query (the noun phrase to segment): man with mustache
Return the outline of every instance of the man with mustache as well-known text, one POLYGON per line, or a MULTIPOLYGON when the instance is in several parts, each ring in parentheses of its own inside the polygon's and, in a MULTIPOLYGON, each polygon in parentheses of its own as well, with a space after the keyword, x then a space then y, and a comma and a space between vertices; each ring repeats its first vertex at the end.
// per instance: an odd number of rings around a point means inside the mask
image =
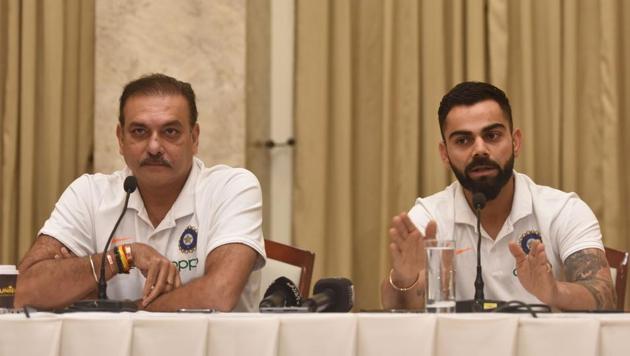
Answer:
POLYGON ((481 216, 482 237, 481 250, 485 298, 496 300, 517 300, 527 303, 543 303, 561 310, 615 309, 615 299, 609 267, 604 252, 598 221, 588 206, 574 193, 567 193, 548 187, 537 185, 527 176, 513 170, 514 161, 521 149, 521 130, 513 127, 510 103, 504 92, 490 84, 477 82, 464 82, 451 89, 442 99, 438 112, 442 141, 439 145, 441 158, 453 171, 457 180, 444 190, 428 197, 418 199, 410 211, 394 216, 389 232, 392 267, 389 275, 382 283, 382 303, 385 308, 423 308, 425 301, 425 253, 423 239, 454 239, 456 244, 455 265, 456 300, 469 300, 474 298, 475 287, 477 239, 476 218, 472 205, 473 192, 482 192, 488 200, 481 216), (524 251, 520 244, 525 238, 530 251, 524 251))
POLYGON ((128 299, 136 301, 139 308, 154 311, 173 311, 183 308, 205 308, 226 311, 250 311, 255 309, 260 281, 259 268, 266 262, 262 230, 262 197, 259 184, 255 176, 247 170, 220 165, 207 168, 196 156, 200 131, 194 91, 190 85, 161 73, 142 77, 127 84, 120 98, 119 123, 116 130, 120 152, 128 166, 112 174, 82 175, 67 188, 39 233, 35 243, 20 263, 15 303, 16 307, 27 305, 42 309, 61 308, 86 297, 95 297, 102 260, 106 264, 105 277, 108 281, 107 295, 112 299, 128 299), (131 175, 137 177, 137 190, 131 194, 123 219, 115 232, 111 249, 103 255, 105 244, 123 207, 126 194, 122 183, 131 175))

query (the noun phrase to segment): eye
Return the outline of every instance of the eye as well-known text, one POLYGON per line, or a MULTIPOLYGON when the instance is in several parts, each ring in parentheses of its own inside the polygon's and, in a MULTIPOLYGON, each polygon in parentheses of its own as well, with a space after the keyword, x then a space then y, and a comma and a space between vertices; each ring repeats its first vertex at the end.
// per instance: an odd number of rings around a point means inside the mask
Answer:
POLYGON ((470 144, 470 137, 468 136, 459 136, 454 139, 454 143, 457 145, 467 145, 469 142, 470 144))
POLYGON ((484 135, 486 140, 486 141, 493 142, 498 140, 502 137, 501 132, 497 131, 489 131, 484 135))
POLYGON ((147 130, 145 128, 141 127, 133 127, 130 129, 130 133, 134 136, 140 137, 145 135, 147 132, 147 130))
POLYGON ((168 137, 174 138, 175 137, 179 136, 180 132, 177 128, 171 127, 164 129, 164 134, 168 137))

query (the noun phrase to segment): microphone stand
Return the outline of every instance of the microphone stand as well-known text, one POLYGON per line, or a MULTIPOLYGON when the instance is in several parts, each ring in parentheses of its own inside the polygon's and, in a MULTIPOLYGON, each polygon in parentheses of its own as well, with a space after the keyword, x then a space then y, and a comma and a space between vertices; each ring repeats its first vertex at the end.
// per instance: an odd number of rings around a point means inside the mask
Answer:
POLYGON ((476 276, 474 284, 475 288, 474 303, 473 307, 474 311, 483 311, 484 289, 484 283, 482 275, 481 254, 481 229, 480 231, 481 209, 485 208, 486 199, 483 193, 475 193, 473 196, 473 203, 477 220, 477 231, 478 235, 477 248, 477 257, 476 276))
POLYGON ((477 257, 476 276, 474 284, 475 290, 474 299, 461 301, 456 302, 456 312, 481 312, 494 311, 499 306, 505 304, 504 302, 491 300, 486 300, 484 294, 484 283, 482 275, 481 254, 481 211, 485 206, 487 200, 484 194, 480 192, 473 193, 472 201, 472 205, 474 209, 477 220, 477 257))
POLYGON ((69 306, 67 311, 85 311, 128 312, 134 312, 138 310, 136 303, 130 300, 112 300, 108 299, 106 291, 107 287, 107 282, 105 276, 105 261, 107 257, 107 252, 110 246, 113 236, 126 212, 131 193, 135 192, 137 185, 137 179, 133 176, 128 176, 124 182, 124 189, 126 193, 123 209, 112 230, 106 243, 101 257, 100 274, 98 281, 98 299, 78 301, 69 306))

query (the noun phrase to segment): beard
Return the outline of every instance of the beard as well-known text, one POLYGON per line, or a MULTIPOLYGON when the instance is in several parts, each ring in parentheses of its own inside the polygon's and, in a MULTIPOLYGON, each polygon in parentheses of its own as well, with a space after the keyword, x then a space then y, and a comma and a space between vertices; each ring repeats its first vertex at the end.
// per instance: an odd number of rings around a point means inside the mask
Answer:
POLYGON ((451 167, 457 179, 463 187, 473 193, 473 194, 478 192, 483 193, 488 201, 494 200, 513 175, 514 161, 514 153, 513 153, 506 163, 504 167, 502 167, 496 162, 484 156, 478 156, 473 159, 473 161, 466 166, 463 173, 451 164, 451 167), (477 180, 473 180, 469 175, 471 171, 478 167, 488 167, 497 169, 499 173, 493 177, 490 176, 482 177, 477 180))

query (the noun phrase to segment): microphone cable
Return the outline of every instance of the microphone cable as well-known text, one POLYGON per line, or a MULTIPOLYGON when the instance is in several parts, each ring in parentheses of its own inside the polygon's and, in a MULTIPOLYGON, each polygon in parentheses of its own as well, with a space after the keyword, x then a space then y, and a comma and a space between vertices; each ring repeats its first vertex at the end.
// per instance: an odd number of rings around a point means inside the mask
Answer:
POLYGON ((515 300, 511 300, 500 306, 495 309, 494 312, 513 313, 529 313, 532 317, 537 318, 537 313, 550 313, 552 312, 551 308, 547 305, 543 304, 528 304, 521 301, 515 300))

